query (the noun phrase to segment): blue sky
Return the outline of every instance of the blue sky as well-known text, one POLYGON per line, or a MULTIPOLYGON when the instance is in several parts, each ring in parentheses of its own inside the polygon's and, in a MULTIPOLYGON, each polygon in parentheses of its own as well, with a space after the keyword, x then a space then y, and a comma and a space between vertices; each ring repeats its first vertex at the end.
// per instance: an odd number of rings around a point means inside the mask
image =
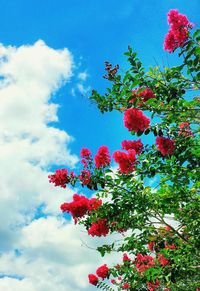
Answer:
MULTIPOLYGON (((103 61, 107 60, 114 64, 119 64, 122 72, 126 69, 126 60, 123 54, 130 44, 138 53, 145 66, 168 63, 173 66, 178 60, 176 55, 171 55, 163 51, 163 41, 168 28, 166 15, 170 9, 175 8, 188 16, 189 20, 198 26, 200 22, 200 0, 149 0, 101 1, 33 0, 1 0, 0 19, 0 61, 0 156, 1 163, 0 170, 1 181, 0 212, 1 225, 0 230, 0 290, 9 291, 63 291, 96 290, 92 286, 88 286, 87 273, 91 273, 104 262, 96 253, 80 245, 85 244, 95 248, 99 241, 95 239, 89 239, 83 229, 74 226, 70 220, 63 220, 58 207, 64 201, 70 201, 74 192, 70 189, 58 189, 49 184, 47 177, 51 168, 58 168, 66 164, 67 168, 75 168, 80 150, 84 146, 89 147, 94 153, 100 145, 107 145, 113 151, 120 148, 120 140, 132 138, 122 123, 123 114, 111 113, 102 115, 88 99, 91 89, 96 89, 103 93, 109 83, 101 77, 105 74, 103 61)), ((114 262, 117 258, 113 255, 109 260, 114 262)))

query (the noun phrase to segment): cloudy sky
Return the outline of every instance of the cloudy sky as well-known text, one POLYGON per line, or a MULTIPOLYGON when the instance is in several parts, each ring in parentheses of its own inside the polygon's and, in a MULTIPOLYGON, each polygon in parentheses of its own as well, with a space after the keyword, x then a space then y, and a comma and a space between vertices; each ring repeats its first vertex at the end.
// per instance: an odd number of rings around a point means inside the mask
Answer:
MULTIPOLYGON (((118 63, 122 73, 126 66, 125 59, 122 55, 129 43, 137 50, 145 66, 168 63, 172 65, 177 62, 177 58, 164 52, 162 47, 164 36, 167 30, 166 13, 172 8, 178 8, 181 13, 187 14, 188 18, 198 26, 200 22, 198 14, 200 7, 199 0, 162 0, 128 0, 124 1, 118 0, 103 1, 91 0, 46 0, 42 1, 36 0, 1 0, 0 19, 0 177, 0 291, 61 291, 96 290, 88 285, 87 274, 93 272, 100 264, 105 263, 107 259, 101 259, 93 249, 101 241, 88 237, 84 229, 74 226, 72 221, 64 219, 58 207, 64 201, 70 201, 75 190, 71 189, 57 189, 48 183, 48 174, 56 168, 65 167, 76 170, 81 147, 88 146, 94 153, 100 145, 107 144, 111 151, 118 149, 121 141, 129 136, 122 123, 122 116, 114 113, 102 116, 93 104, 89 102, 88 97, 92 88, 103 91, 108 84, 102 77, 104 73, 104 61, 109 60, 114 64, 118 63)), ((109 262, 116 261, 116 255, 109 258, 109 262)), ((76 188, 77 192, 83 191, 76 188)))

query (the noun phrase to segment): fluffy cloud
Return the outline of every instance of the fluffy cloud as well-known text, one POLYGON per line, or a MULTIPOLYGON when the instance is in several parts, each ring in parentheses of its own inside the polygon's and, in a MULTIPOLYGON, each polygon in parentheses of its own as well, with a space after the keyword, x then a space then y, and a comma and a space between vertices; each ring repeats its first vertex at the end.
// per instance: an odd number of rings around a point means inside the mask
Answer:
MULTIPOLYGON (((70 151, 70 143, 73 139, 64 131, 54 127, 52 122, 58 121, 57 110, 59 105, 52 103, 52 97, 59 88, 70 79, 72 74, 73 60, 71 54, 67 49, 55 50, 49 47, 42 41, 38 41, 33 45, 17 47, 6 47, 0 44, 0 157, 1 161, 0 174, 1 179, 0 188, 1 193, 0 200, 0 290, 9 291, 66 291, 93 290, 93 286, 88 286, 87 274, 93 272, 101 264, 105 263, 107 259, 101 259, 94 249, 97 245, 102 243, 102 239, 89 238, 85 230, 79 226, 75 227, 72 221, 64 220, 60 214, 59 207, 62 202, 71 200, 73 192, 70 188, 58 189, 47 182, 48 171, 52 165, 74 167, 78 159, 70 151)), ((82 81, 87 77, 84 73, 77 77, 82 81)), ((110 258, 111 262, 118 260, 119 254, 110 258)))

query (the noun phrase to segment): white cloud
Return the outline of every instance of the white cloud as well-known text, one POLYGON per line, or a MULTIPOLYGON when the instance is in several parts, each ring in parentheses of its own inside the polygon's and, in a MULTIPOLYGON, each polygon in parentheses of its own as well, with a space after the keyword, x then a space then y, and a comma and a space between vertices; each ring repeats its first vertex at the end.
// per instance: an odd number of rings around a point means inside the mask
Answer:
POLYGON ((87 81, 85 80, 89 77, 88 76, 87 72, 81 72, 78 74, 78 78, 83 81, 87 81))
MULTIPOLYGON (((73 139, 66 132, 55 127, 49 122, 58 121, 57 111, 58 105, 51 102, 52 96, 63 84, 69 80, 72 73, 73 59, 68 49, 56 50, 49 47, 41 40, 32 45, 28 45, 17 48, 0 45, 0 104, 1 108, 0 115, 0 157, 1 161, 0 172, 1 181, 0 186, 0 218, 1 222, 0 229, 0 290, 7 291, 64 291, 95 290, 88 283, 87 274, 93 272, 100 264, 105 263, 107 259, 101 259, 97 253, 84 246, 85 244, 93 248, 103 240, 89 237, 84 229, 74 225, 71 221, 64 221, 61 217, 59 207, 62 202, 71 200, 73 193, 72 189, 59 189, 48 183, 48 170, 52 165, 74 167, 78 158, 70 152, 69 144, 73 139), (39 205, 43 205, 43 211, 47 214, 46 218, 35 218, 39 205)), ((110 260, 118 260, 118 254, 110 260)), ((87 76, 81 75, 82 81, 87 76)))

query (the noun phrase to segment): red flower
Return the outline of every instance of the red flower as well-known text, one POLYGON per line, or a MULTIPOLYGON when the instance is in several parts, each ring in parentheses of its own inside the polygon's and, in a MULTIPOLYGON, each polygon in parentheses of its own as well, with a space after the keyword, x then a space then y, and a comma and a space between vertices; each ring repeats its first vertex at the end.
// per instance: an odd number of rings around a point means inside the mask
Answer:
POLYGON ((162 254, 158 253, 158 260, 162 266, 165 266, 169 264, 169 260, 165 258, 162 254))
POLYGON ((86 159, 90 159, 91 157, 91 151, 87 148, 82 148, 80 154, 81 157, 86 159))
POLYGON ((148 128, 150 123, 150 119, 143 114, 141 110, 134 108, 130 108, 126 110, 124 114, 124 124, 126 128, 128 128, 129 131, 135 131, 133 132, 143 131, 148 128))
POLYGON ((73 201, 69 203, 63 203, 60 208, 64 212, 72 213, 71 214, 75 220, 76 222, 77 218, 79 218, 83 217, 87 212, 88 210, 88 206, 89 200, 87 197, 76 194, 74 194, 73 197, 73 201))
POLYGON ((91 178, 91 172, 88 170, 82 170, 80 176, 79 174, 79 178, 82 183, 82 185, 86 185, 90 184, 91 181, 90 176, 91 178))
POLYGON ((94 158, 95 160, 95 164, 96 168, 98 168, 105 167, 110 165, 110 160, 111 162, 109 151, 107 147, 105 146, 101 146, 98 150, 98 151, 94 158))
POLYGON ((156 144, 158 149, 161 153, 164 156, 173 154, 173 153, 175 149, 175 141, 168 138, 161 137, 157 137, 156 140, 156 144))
POLYGON ((130 102, 131 103, 133 103, 134 102, 136 98, 140 99, 142 102, 137 105, 143 105, 143 102, 145 102, 150 99, 155 98, 156 98, 156 97, 153 92, 151 88, 148 88, 142 89, 142 91, 138 93, 139 90, 141 90, 141 88, 136 88, 138 89, 132 90, 132 93, 135 98, 131 99, 130 102))
POLYGON ((98 222, 94 223, 92 223, 92 224, 88 231, 88 234, 94 237, 95 236, 106 236, 109 232, 109 230, 106 219, 100 219, 98 222))
POLYGON ((137 268, 139 272, 143 272, 149 268, 155 265, 154 258, 151 256, 147 255, 143 255, 139 253, 140 254, 137 254, 135 262, 136 264, 136 268, 137 268))
POLYGON ((148 291, 153 291, 159 287, 160 283, 157 278, 155 282, 150 281, 146 283, 148 288, 148 291))
POLYGON ((89 210, 93 210, 91 211, 96 210, 102 205, 102 200, 100 199, 95 198, 91 198, 89 201, 89 210))
POLYGON ((96 271, 97 276, 103 279, 107 278, 108 277, 108 273, 109 269, 105 263, 104 265, 100 266, 96 271))
POLYGON ((173 52, 176 48, 181 47, 183 47, 189 36, 189 31, 193 26, 193 24, 189 22, 189 21, 186 16, 181 14, 176 10, 170 10, 168 14, 168 22, 170 26, 170 29, 165 37, 164 44, 164 49, 170 52, 173 52))
POLYGON ((123 255, 123 262, 129 261, 130 263, 131 260, 125 252, 123 255))
POLYGON ((116 284, 116 280, 115 279, 111 279, 111 283, 114 284, 116 284))
POLYGON ((136 154, 140 154, 141 153, 143 149, 143 145, 140 139, 136 141, 130 141, 126 140, 122 141, 122 149, 127 150, 127 151, 131 149, 134 149, 136 152, 136 154))
POLYGON ((193 135, 190 129, 190 124, 187 122, 182 122, 179 126, 180 130, 178 135, 190 136, 194 136, 193 135))
POLYGON ((155 242, 152 241, 148 243, 148 248, 151 252, 152 251, 154 250, 155 242))
POLYGON ((129 283, 125 283, 122 285, 122 289, 129 289, 131 287, 129 283))
POLYGON ((67 169, 59 169, 54 172, 56 173, 48 176, 49 180, 50 183, 54 183, 56 187, 57 186, 61 186, 62 188, 66 188, 66 184, 69 183, 70 180, 68 176, 68 172, 67 169))
POLYGON ((119 169, 121 173, 128 174, 132 172, 135 168, 136 155, 136 151, 134 150, 129 150, 128 153, 125 153, 120 151, 116 151, 113 153, 113 157, 116 163, 117 162, 119 165, 119 169))
POLYGON ((93 274, 90 274, 88 275, 89 283, 96 286, 98 282, 98 277, 97 276, 93 274))

